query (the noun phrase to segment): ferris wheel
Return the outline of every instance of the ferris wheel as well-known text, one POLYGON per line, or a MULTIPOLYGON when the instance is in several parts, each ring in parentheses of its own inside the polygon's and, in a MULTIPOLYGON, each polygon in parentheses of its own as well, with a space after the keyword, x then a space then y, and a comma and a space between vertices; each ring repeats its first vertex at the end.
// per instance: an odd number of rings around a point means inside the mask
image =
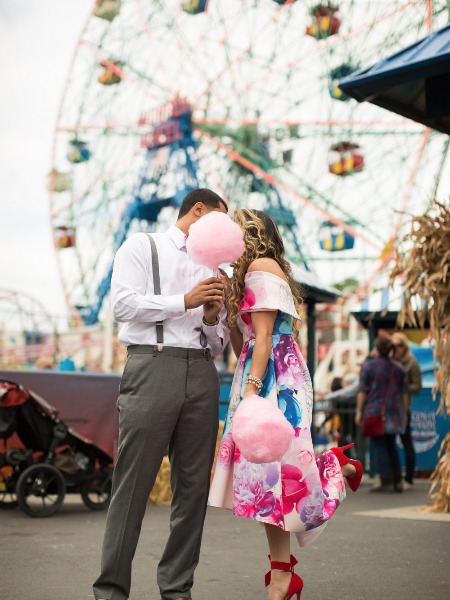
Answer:
POLYGON ((439 196, 441 175, 448 164, 448 137, 371 105, 359 105, 336 86, 339 79, 414 42, 448 21, 447 0, 340 0, 330 1, 260 0, 97 0, 78 42, 68 77, 55 130, 53 160, 49 183, 55 248, 65 295, 74 315, 88 324, 96 323, 109 288, 114 252, 135 230, 152 230, 174 222, 180 201, 189 190, 202 185, 214 189, 233 205, 265 209, 275 218, 283 233, 289 258, 316 272, 326 283, 336 283, 351 272, 363 283, 381 272, 392 256, 408 213, 424 212, 433 197, 439 196))

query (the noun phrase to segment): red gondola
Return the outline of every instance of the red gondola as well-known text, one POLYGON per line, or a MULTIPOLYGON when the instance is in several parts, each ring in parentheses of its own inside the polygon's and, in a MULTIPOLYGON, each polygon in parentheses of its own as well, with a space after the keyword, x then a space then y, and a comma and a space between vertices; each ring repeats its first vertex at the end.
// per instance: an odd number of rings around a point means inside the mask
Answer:
POLYGON ((76 233, 74 228, 65 226, 60 226, 55 228, 54 232, 54 236, 55 244, 57 248, 62 249, 70 248, 75 246, 76 240, 76 233))
POLYGON ((342 176, 362 171, 364 167, 365 160, 359 145, 349 142, 341 142, 332 146, 329 151, 329 157, 328 166, 329 172, 337 175, 342 176))
POLYGON ((306 30, 307 35, 311 36, 317 39, 323 39, 335 34, 338 33, 340 27, 341 21, 336 14, 340 8, 327 2, 325 3, 319 4, 312 8, 310 12, 312 19, 311 23, 306 30))

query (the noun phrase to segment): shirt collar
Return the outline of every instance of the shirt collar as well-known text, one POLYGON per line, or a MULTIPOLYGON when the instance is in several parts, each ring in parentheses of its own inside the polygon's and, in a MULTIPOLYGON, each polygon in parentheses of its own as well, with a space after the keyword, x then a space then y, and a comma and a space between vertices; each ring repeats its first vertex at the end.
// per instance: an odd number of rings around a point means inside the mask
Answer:
POLYGON ((187 237, 179 228, 175 226, 171 226, 168 231, 168 233, 171 238, 174 242, 176 246, 179 250, 184 249, 186 246, 186 237, 187 237))

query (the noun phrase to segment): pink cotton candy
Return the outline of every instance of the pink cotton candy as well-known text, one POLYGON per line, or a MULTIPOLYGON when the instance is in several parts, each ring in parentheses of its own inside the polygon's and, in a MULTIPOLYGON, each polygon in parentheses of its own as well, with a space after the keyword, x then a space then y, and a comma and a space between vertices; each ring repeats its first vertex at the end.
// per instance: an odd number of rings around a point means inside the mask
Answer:
POLYGON ((236 445, 245 459, 253 463, 279 462, 288 449, 295 432, 280 409, 267 399, 256 395, 250 395, 241 401, 232 419, 232 436, 236 445))
POLYGON ((239 226, 224 213, 212 211, 191 225, 189 229, 189 234, 186 243, 187 252, 193 260, 201 264, 210 268, 215 269, 224 263, 232 263, 242 255, 244 251, 243 233, 239 226))

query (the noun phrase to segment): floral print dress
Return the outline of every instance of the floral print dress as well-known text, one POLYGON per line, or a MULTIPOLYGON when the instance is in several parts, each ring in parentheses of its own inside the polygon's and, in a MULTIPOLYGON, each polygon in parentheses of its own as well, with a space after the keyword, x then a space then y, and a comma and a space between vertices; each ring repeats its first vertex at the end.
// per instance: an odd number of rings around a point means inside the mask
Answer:
POLYGON ((293 318, 300 318, 296 311, 289 285, 278 276, 262 271, 255 271, 246 273, 244 297, 240 307, 238 325, 243 335, 244 343, 232 384, 230 400, 209 497, 209 505, 231 509, 236 516, 274 525, 294 533, 301 546, 311 543, 321 532, 345 496, 344 480, 337 458, 330 450, 315 458, 310 430, 312 419, 312 383, 306 364, 292 335, 293 318), (233 415, 242 398, 246 386, 245 381, 250 371, 254 342, 251 311, 278 310, 272 335, 272 350, 259 394, 277 404, 296 432, 290 446, 280 462, 257 464, 245 460, 234 443, 232 435, 232 423, 233 415))

